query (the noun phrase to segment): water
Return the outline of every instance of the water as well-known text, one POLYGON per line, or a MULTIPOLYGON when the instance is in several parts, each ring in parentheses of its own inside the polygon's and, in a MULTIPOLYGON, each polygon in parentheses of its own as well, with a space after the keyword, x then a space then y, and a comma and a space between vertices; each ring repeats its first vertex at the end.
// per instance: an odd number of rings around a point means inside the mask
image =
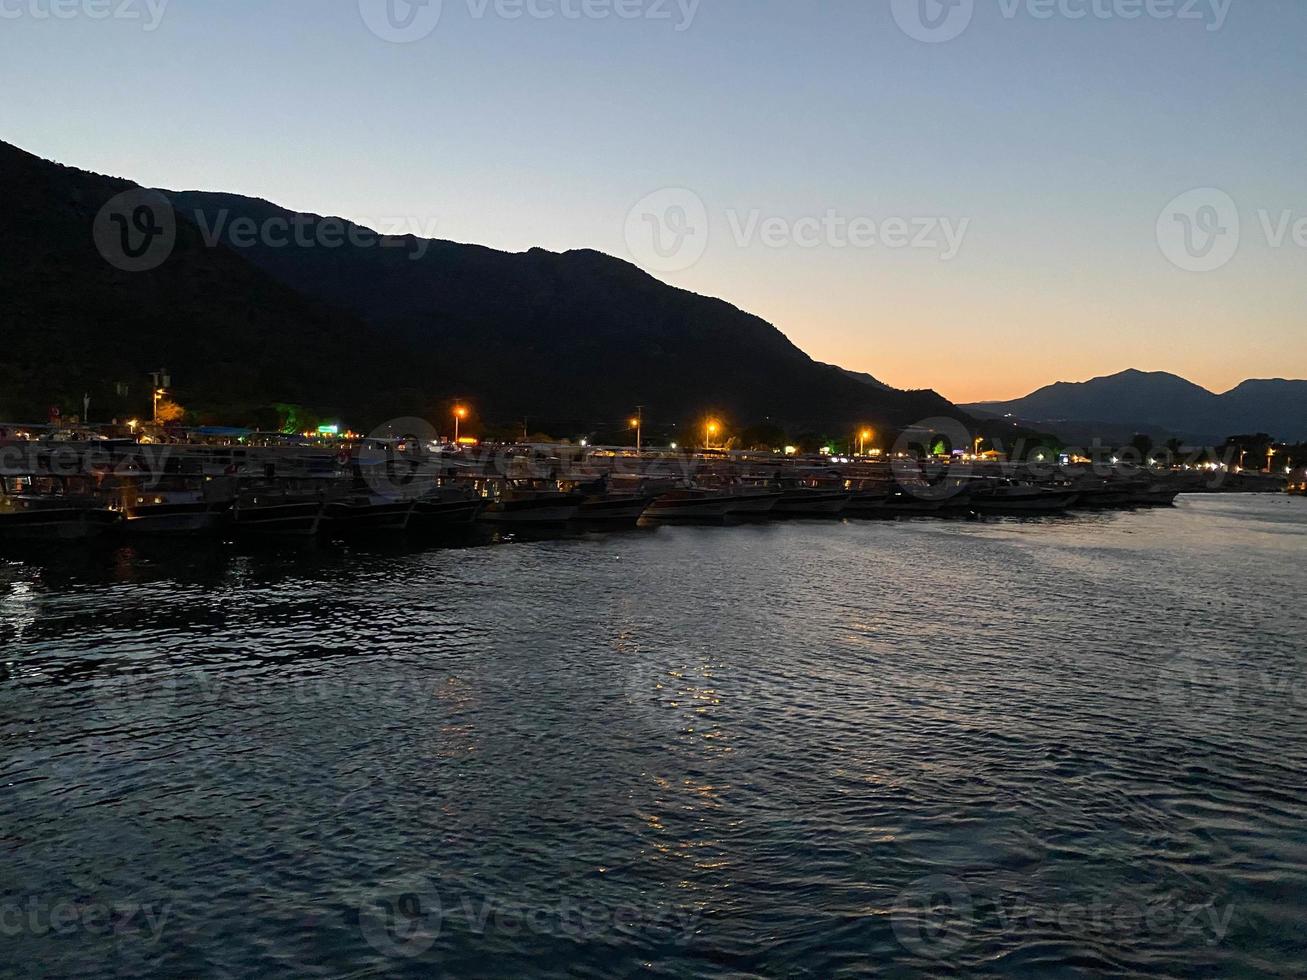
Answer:
POLYGON ((937 976, 1304 976, 1303 920, 1307 917, 1306 502, 1284 497, 1187 497, 1176 510, 1026 521, 797 524, 734 528, 677 528, 456 549, 200 546, 108 549, 85 556, 17 555, 0 562, 0 847, 0 976, 590 977, 937 976))

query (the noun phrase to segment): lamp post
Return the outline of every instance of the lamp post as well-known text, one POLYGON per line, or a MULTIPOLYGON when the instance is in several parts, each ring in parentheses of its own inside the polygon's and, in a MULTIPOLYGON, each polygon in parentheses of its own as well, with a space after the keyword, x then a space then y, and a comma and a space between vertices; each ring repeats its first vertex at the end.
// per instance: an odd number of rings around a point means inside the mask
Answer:
POLYGON ((638 406, 636 415, 630 421, 631 427, 635 429, 637 441, 636 447, 638 456, 642 454, 642 406, 638 406))
POLYGON ((705 448, 712 449, 712 437, 716 435, 719 431, 719 425, 714 421, 707 422, 705 433, 706 433, 705 448))
POLYGON ((158 409, 160 400, 167 394, 166 389, 172 384, 167 368, 162 368, 157 371, 151 372, 152 384, 152 423, 158 426, 158 409))
POLYGON ((873 436, 872 430, 868 429, 863 429, 860 434, 860 441, 859 456, 865 456, 866 452, 866 444, 873 436))
POLYGON ((455 407, 454 412, 455 426, 454 443, 457 445, 459 441, 460 431, 460 423, 468 416, 468 410, 463 406, 460 405, 455 407))

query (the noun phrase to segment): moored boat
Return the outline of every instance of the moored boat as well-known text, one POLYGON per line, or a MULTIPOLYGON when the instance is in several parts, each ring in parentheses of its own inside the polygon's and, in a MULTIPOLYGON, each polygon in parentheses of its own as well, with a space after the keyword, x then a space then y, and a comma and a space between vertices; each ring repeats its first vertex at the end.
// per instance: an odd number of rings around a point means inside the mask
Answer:
POLYGON ((367 532, 402 532, 406 530, 414 510, 414 501, 410 499, 395 499, 381 495, 366 493, 357 493, 342 499, 327 501, 322 512, 323 526, 328 533, 347 534, 367 532))
POLYGON ((772 512, 775 517, 837 517, 845 510, 853 494, 841 489, 825 489, 813 487, 801 486, 784 489, 775 502, 772 512))
POLYGON ((248 490, 238 495, 232 509, 232 527, 238 532, 264 535, 313 536, 319 532, 325 502, 321 494, 267 488, 256 490, 248 490))
POLYGON ((525 486, 517 486, 504 489, 487 505, 480 515, 480 520, 495 524, 545 525, 549 526, 566 524, 577 516, 585 497, 578 493, 567 493, 554 489, 525 486))
POLYGON ((1131 489, 1129 496, 1130 506, 1143 507, 1169 507, 1174 505, 1181 491, 1179 489, 1157 484, 1131 489))
POLYGON ((727 495, 696 488, 678 488, 666 492, 656 498, 643 513, 645 518, 660 521, 720 521, 724 519, 731 501, 727 495))
POLYGON ((428 533, 437 533, 466 528, 474 523, 488 502, 470 489, 455 487, 439 487, 414 501, 408 528, 412 532, 421 534, 428 533))
POLYGON ((231 508, 232 501, 207 492, 205 484, 194 479, 165 478, 152 486, 133 481, 125 483, 118 495, 123 515, 123 527, 128 533, 154 535, 199 534, 214 532, 222 527, 231 508))
POLYGON ((44 475, 0 477, 0 540, 81 540, 97 536, 118 526, 121 519, 121 512, 105 506, 95 493, 90 480, 84 477, 61 477, 44 475))
POLYGON ((1051 490, 1030 484, 1021 484, 1004 481, 996 485, 985 486, 971 491, 970 500, 972 508, 982 514, 1005 514, 1032 515, 1065 512, 1080 498, 1078 492, 1051 490))

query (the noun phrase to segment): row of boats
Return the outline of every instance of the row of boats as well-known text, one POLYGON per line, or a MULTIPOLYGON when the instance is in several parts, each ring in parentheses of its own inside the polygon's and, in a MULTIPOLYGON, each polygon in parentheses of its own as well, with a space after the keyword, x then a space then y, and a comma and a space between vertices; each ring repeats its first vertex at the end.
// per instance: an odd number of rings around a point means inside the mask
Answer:
POLYGON ((471 525, 621 527, 646 522, 719 523, 807 518, 879 518, 1057 514, 1074 508, 1093 509, 1170 506, 1180 490, 1151 482, 1104 481, 1043 485, 1000 478, 979 478, 934 484, 872 480, 788 479, 676 481, 606 475, 588 482, 547 479, 508 480, 436 479, 423 485, 381 486, 356 472, 352 480, 317 481, 170 476, 100 480, 85 476, 0 476, 0 539, 75 540, 108 533, 179 535, 218 533, 303 536, 396 533, 442 535, 471 525))

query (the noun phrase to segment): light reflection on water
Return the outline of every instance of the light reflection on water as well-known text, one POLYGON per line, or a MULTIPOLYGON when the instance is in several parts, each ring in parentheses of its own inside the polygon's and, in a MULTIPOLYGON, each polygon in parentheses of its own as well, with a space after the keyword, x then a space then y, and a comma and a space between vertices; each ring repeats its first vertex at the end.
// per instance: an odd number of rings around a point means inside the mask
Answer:
POLYGON ((453 549, 198 546, 117 548, 81 555, 12 555, 1 561, 0 799, 0 927, 15 974, 350 975, 852 975, 968 972, 1013 975, 1307 973, 1297 929, 1307 908, 1305 646, 1307 506, 1291 498, 1186 498, 1178 509, 1034 521, 865 523, 686 528, 453 549))

